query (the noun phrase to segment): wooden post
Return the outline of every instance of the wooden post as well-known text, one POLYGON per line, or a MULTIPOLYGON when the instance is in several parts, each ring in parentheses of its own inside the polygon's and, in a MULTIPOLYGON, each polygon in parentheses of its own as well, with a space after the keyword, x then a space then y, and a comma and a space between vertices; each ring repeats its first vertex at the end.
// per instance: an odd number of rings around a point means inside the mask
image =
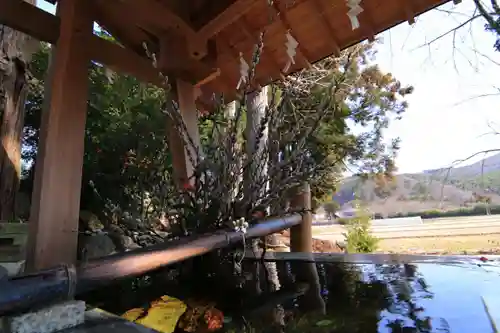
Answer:
POLYGON ((292 206, 297 209, 304 210, 303 215, 302 223, 291 228, 290 234, 291 252, 313 252, 312 235, 312 223, 311 200, 311 192, 309 184, 306 183, 299 191, 292 200, 292 206))
POLYGON ((72 263, 76 262, 81 182, 88 89, 88 69, 90 62, 88 43, 92 35, 93 23, 88 0, 65 0, 58 2, 57 14, 60 18, 60 31, 57 45, 53 46, 52 56, 44 107, 41 120, 40 139, 37 158, 29 228, 27 270, 37 270, 65 263, 72 263))
POLYGON ((191 162, 188 156, 188 150, 195 159, 197 151, 201 155, 200 146, 200 138, 198 126, 197 108, 195 103, 196 99, 196 88, 192 85, 184 81, 177 79, 176 89, 180 111, 188 133, 193 142, 195 147, 189 146, 185 146, 185 141, 182 137, 183 133, 179 133, 172 125, 169 119, 170 127, 169 141, 173 162, 173 166, 177 184, 181 186, 192 176, 195 167, 191 162))
MULTIPOLYGON (((306 182, 293 199, 292 204, 294 208, 304 210, 303 213, 302 223, 291 228, 290 236, 291 252, 300 252, 313 253, 312 230, 311 195, 310 185, 306 182)), ((321 296, 321 289, 318 272, 315 263, 307 262, 292 262, 292 269, 298 282, 304 282, 309 284, 309 288, 305 295, 300 299, 300 306, 307 310, 314 310, 324 314, 326 310, 325 303, 321 296)))

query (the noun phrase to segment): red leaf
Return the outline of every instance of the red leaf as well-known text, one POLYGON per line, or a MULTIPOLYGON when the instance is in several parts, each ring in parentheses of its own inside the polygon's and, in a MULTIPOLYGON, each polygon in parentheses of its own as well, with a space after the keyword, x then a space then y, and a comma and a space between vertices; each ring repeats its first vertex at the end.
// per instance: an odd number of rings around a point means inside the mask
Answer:
POLYGON ((184 182, 183 188, 184 190, 189 191, 194 191, 195 189, 193 185, 191 183, 187 182, 185 184, 184 182))

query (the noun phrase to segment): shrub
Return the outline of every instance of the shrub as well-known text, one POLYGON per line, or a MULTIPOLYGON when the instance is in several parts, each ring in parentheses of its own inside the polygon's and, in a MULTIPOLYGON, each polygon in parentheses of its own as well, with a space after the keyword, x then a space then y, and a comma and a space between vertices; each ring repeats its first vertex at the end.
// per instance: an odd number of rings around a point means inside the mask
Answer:
POLYGON ((346 240, 348 252, 353 253, 369 253, 374 251, 377 249, 378 239, 371 234, 370 229, 370 217, 366 214, 360 214, 358 217, 352 218, 347 221, 346 227, 347 231, 344 235, 346 240))
MULTIPOLYGON (((486 207, 483 203, 472 207, 462 207, 458 209, 444 211, 435 209, 417 212, 399 213, 389 215, 388 218, 420 216, 423 219, 441 218, 448 217, 473 216, 480 216, 486 214, 486 207)), ((500 214, 500 205, 489 205, 490 213, 493 214, 500 214)))
POLYGON ((349 218, 339 218, 336 220, 340 225, 344 225, 348 224, 351 219, 349 218))

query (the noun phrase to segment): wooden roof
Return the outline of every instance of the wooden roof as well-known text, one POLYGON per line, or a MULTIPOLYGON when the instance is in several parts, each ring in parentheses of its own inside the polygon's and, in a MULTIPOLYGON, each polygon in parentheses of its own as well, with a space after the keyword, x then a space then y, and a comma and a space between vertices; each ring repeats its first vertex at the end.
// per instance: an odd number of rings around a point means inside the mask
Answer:
MULTIPOLYGON (((251 56, 261 31, 265 31, 263 55, 257 67, 254 86, 263 86, 291 72, 298 70, 365 39, 373 40, 375 35, 404 21, 414 22, 414 17, 448 1, 444 0, 362 0, 360 4, 364 10, 359 16, 360 28, 353 30, 347 14, 346 0, 275 0, 271 6, 268 0, 92 0, 97 22, 118 39, 124 47, 136 56, 146 57, 142 44, 146 42, 150 51, 155 53, 159 68, 167 74, 198 84, 206 93, 223 92, 229 97, 234 96, 240 75, 239 54, 243 54, 247 62, 251 64, 251 56), (282 72, 288 59, 285 44, 287 30, 299 42, 295 63, 287 73, 282 72)), ((110 56, 98 55, 108 62, 125 60, 112 60, 110 56)), ((39 23, 35 29, 41 29, 43 24, 39 23)), ((141 67, 147 67, 142 58, 141 67)))

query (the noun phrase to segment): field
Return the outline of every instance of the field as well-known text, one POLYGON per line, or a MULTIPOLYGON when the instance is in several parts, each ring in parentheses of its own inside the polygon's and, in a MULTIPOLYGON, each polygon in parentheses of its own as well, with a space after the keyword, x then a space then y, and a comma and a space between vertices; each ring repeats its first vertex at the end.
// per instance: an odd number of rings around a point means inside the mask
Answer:
POLYGON ((410 253, 414 254, 423 253, 431 254, 435 253, 444 254, 466 254, 489 253, 500 253, 500 234, 494 234, 492 235, 479 235, 459 236, 437 237, 413 238, 381 239, 379 243, 378 252, 389 253, 410 253))
MULTIPOLYGON (((452 253, 456 254, 463 253, 495 253, 500 252, 500 215, 492 215, 490 216, 462 217, 425 220, 419 224, 402 224, 391 226, 375 226, 371 228, 372 234, 380 239, 378 252, 408 253, 452 253)), ((314 227, 313 233, 315 238, 336 241, 343 240, 344 227, 339 225, 314 227)))

